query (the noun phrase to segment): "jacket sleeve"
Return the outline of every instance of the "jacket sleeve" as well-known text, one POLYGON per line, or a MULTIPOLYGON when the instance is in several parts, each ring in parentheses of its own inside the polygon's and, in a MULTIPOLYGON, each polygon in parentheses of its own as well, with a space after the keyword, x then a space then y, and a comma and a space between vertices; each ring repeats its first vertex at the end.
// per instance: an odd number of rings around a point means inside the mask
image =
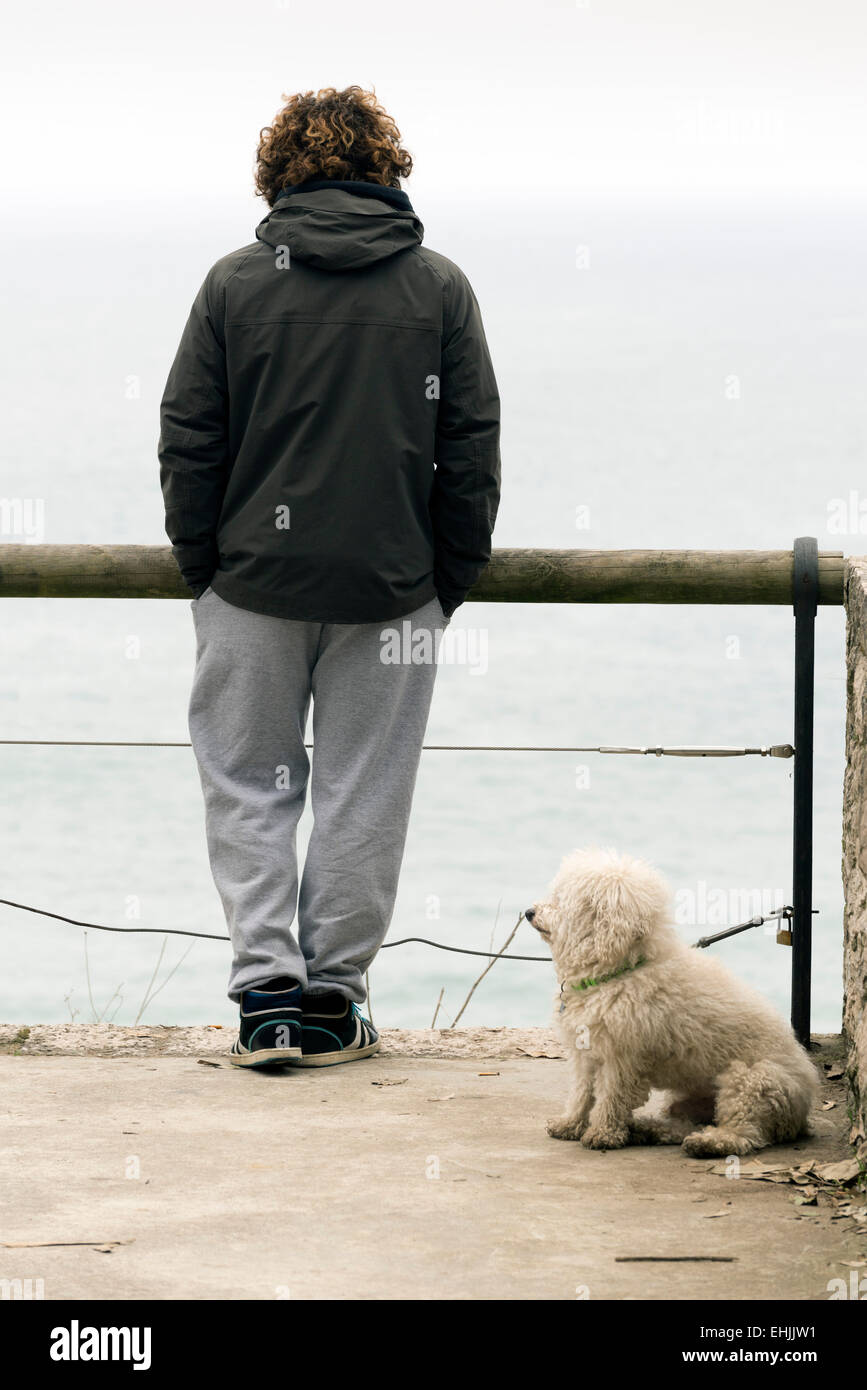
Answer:
POLYGON ((165 528, 184 581, 196 596, 204 591, 218 566, 217 527, 229 473, 228 396, 224 333, 224 296, 211 271, 195 299, 172 366, 161 403, 159 453, 161 483, 165 506, 165 528))
POLYGON ((477 301, 467 279, 458 270, 447 283, 445 290, 440 389, 435 448, 435 474, 430 503, 435 545, 435 586, 447 617, 463 601, 490 559, 492 535, 500 498, 500 402, 477 301))

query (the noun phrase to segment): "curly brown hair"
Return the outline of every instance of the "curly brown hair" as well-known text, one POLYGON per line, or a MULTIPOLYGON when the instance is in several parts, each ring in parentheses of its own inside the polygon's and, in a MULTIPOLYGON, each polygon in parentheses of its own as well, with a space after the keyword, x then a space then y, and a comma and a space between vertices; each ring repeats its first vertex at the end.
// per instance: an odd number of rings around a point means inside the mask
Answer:
POLYGON ((399 179, 408 177, 412 169, 411 155, 400 145, 401 135, 394 121, 376 99, 375 93, 354 85, 340 91, 330 88, 282 97, 287 103, 271 124, 260 131, 254 186, 271 207, 285 188, 314 178, 363 181, 399 188, 399 179))

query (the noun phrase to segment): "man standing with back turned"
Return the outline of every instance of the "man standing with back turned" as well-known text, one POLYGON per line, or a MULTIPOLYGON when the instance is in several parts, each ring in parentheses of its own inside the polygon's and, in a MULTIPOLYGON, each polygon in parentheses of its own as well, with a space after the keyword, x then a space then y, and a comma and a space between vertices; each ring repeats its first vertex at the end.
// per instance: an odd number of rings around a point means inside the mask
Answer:
POLYGON ((198 651, 188 721, 204 794, 209 856, 234 948, 228 995, 240 1004, 240 1031, 231 1056, 237 1065, 329 1065, 371 1055, 379 1046, 377 1032, 357 1008, 365 999, 363 978, 390 924, 436 667, 435 651, 447 623, 488 562, 499 496, 499 399, 477 303, 467 279, 450 260, 421 246, 423 229, 399 183, 413 168, 395 124, 370 92, 353 87, 294 95, 260 137, 255 185, 271 210, 257 228, 255 242, 220 259, 208 274, 190 313, 163 397, 159 453, 167 532, 192 601, 198 651), (314 824, 299 885, 295 832, 310 779, 314 824), (385 627, 407 625, 416 660, 383 661, 385 627), (312 699, 314 748, 311 768, 303 742, 312 699))

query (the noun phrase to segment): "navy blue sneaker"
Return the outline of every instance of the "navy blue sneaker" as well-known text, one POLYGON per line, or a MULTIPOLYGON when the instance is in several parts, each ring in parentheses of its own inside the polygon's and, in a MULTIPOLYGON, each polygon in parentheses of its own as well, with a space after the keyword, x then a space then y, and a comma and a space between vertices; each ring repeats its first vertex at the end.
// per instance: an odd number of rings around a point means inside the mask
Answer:
POLYGON ((254 1067, 282 1065, 301 1059, 302 1019, 302 991, 300 986, 272 990, 267 988, 248 990, 241 997, 239 1035, 229 1054, 231 1062, 237 1066, 254 1067))
POLYGON ((338 992, 302 996, 302 1021, 301 1056, 293 1061, 293 1065, 304 1067, 330 1066, 353 1061, 373 1055, 380 1047, 379 1035, 371 1022, 362 1015, 357 1005, 338 992))

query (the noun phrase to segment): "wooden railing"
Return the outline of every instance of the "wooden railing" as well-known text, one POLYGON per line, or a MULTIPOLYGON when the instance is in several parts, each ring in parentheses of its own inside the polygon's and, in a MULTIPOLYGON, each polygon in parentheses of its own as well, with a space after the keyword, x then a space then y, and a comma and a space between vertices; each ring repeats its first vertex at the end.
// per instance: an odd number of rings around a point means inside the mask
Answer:
MULTIPOLYGON (((499 549, 468 599, 487 602, 792 605, 793 596, 793 551, 785 550, 764 551, 499 549)), ((0 544, 0 597, 190 598, 168 546, 124 545, 0 544)), ((819 552, 818 604, 839 606, 843 601, 844 558, 841 552, 819 552)))

